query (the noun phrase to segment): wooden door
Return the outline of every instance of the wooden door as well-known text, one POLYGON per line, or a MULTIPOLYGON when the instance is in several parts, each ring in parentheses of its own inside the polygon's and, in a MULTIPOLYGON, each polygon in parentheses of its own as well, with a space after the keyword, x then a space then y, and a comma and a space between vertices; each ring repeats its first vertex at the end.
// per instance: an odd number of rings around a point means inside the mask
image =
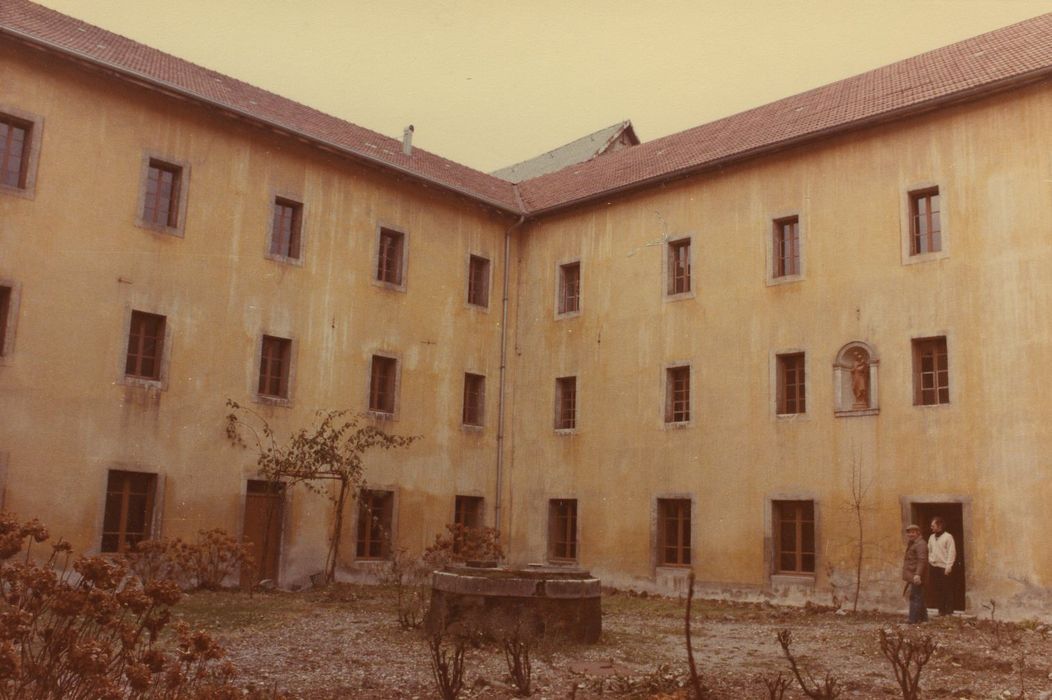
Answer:
POLYGON ((242 567, 241 578, 241 585, 245 587, 253 586, 262 580, 269 579, 276 583, 279 575, 279 568, 284 502, 284 484, 259 480, 249 480, 247 484, 242 541, 248 544, 255 563, 252 567, 242 567))

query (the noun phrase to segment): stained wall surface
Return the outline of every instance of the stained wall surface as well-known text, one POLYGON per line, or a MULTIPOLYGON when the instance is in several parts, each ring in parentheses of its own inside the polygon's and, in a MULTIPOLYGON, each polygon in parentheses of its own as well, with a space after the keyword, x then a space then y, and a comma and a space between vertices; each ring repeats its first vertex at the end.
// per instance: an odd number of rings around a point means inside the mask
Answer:
POLYGON ((718 588, 819 595, 824 601, 853 578, 859 536, 851 498, 853 473, 861 475, 865 582, 872 600, 897 604, 903 533, 919 502, 956 502, 963 513, 968 600, 1019 595, 1052 582, 1047 475, 1052 432, 1044 418, 1052 409, 1042 368, 1052 360, 1052 274, 1049 124, 1052 90, 1041 85, 844 136, 533 222, 519 264, 519 309, 514 330, 516 349, 511 508, 512 549, 523 560, 542 560, 549 555, 548 499, 578 499, 579 563, 613 584, 675 587, 685 578, 686 568, 662 567, 657 549, 657 498, 691 499, 692 559, 698 578, 718 588), (813 501, 817 561, 812 575, 779 577, 774 559, 773 501, 813 501), (876 409, 838 416, 834 365, 842 348, 857 341, 872 352, 876 409), (949 404, 915 406, 913 339, 946 337, 949 372, 949 404), (941 195, 942 252, 918 256, 908 254, 909 192, 932 187, 941 195), (802 247, 802 274, 786 282, 772 276, 771 241, 774 220, 798 216, 802 247), (779 416, 777 355, 805 353, 806 412, 779 416), (666 423, 666 367, 690 365, 690 421, 666 423), (668 243, 690 237, 692 293, 667 296, 668 243), (556 309, 559 265, 576 259, 581 265, 581 312, 563 317, 556 309), (554 430, 555 379, 577 376, 576 429, 554 430))
MULTIPOLYGON (((387 431, 422 437, 410 448, 369 457, 366 483, 397 492, 396 545, 420 549, 453 518, 454 494, 485 496, 492 510, 504 232, 511 223, 465 200, 437 193, 202 108, 32 52, 0 43, 0 79, 3 107, 42 118, 37 179, 29 197, 0 192, 0 277, 14 285, 19 295, 12 347, 0 364, 0 450, 7 453, 4 508, 41 519, 80 551, 99 550, 108 470, 155 472, 159 484, 154 535, 192 537, 201 526, 239 532, 247 479, 257 476, 253 454, 233 447, 223 433, 228 397, 260 413, 280 434, 308 424, 317 409, 367 410, 371 356, 379 352, 399 358, 398 404, 394 419, 377 420, 387 431), (139 227, 144 156, 184 164, 185 224, 180 236, 139 227), (166 315, 166 380, 162 389, 124 381, 124 358, 131 310, 166 315), (263 334, 293 339, 289 405, 273 405, 255 400, 263 334), (267 258, 267 238, 275 195, 303 202, 303 251, 298 265, 267 258), (375 284, 377 236, 381 224, 404 232, 407 238, 406 283, 401 291, 375 284), (491 395, 481 430, 461 426, 464 372, 485 375, 491 395), (489 257, 491 273, 488 310, 466 304, 468 256, 489 257)), ((297 489, 292 492, 284 535, 282 579, 292 581, 322 567, 330 509, 326 500, 297 489)), ((353 563, 353 506, 348 515, 344 566, 353 563)))

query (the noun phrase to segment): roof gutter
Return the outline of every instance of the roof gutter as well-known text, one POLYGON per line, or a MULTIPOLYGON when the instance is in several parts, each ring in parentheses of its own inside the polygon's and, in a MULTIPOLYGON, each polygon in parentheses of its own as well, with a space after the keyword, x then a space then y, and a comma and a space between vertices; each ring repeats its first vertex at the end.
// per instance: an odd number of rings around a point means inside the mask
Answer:
POLYGON ((0 26, 0 35, 7 34, 29 44, 74 58, 78 60, 109 71, 150 88, 177 95, 218 109, 257 124, 286 133, 297 138, 349 157, 396 172, 411 179, 433 185, 476 201, 508 214, 519 216, 524 213, 507 204, 451 184, 439 181, 398 165, 311 135, 281 123, 262 118, 252 113, 212 99, 133 70, 102 61, 80 51, 63 46, 6 26, 0 26))
POLYGON ((970 101, 1046 79, 1052 75, 1052 66, 1047 66, 1039 69, 953 93, 921 103, 911 105, 846 123, 811 132, 719 158, 597 192, 542 208, 529 210, 527 214, 530 220, 628 192, 638 190, 724 167, 757 157, 769 155, 817 140, 917 115, 957 103, 970 101))

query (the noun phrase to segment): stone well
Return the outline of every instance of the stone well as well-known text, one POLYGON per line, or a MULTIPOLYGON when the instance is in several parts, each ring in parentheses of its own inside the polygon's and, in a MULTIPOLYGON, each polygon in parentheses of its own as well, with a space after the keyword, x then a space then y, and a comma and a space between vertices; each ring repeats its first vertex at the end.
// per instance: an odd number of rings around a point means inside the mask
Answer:
POLYGON ((600 582, 587 571, 576 568, 531 565, 525 568, 480 568, 468 566, 452 566, 433 573, 431 607, 427 624, 430 631, 438 632, 457 622, 471 621, 487 633, 494 634, 494 626, 512 624, 528 627, 531 634, 539 634, 546 637, 559 637, 592 644, 599 640, 602 627, 600 582))

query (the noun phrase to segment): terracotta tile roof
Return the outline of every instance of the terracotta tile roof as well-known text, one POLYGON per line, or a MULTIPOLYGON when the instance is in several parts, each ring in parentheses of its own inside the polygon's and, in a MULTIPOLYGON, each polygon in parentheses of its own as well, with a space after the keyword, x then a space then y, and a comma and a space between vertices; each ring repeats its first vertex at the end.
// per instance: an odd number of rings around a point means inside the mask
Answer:
POLYGON ((24 0, 0 0, 0 34, 8 32, 108 67, 150 80, 174 91, 194 97, 325 143, 354 155, 430 181, 510 211, 519 211, 512 184, 415 147, 409 157, 402 153, 402 142, 342 120, 253 86, 24 0))
POLYGON ((411 157, 403 155, 401 142, 164 53, 25 0, 0 0, 0 35, 11 34, 170 90, 284 129, 351 155, 460 193, 509 212, 537 214, 763 153, 794 144, 989 92, 1052 73, 1052 13, 1047 14, 763 106, 538 177, 515 185, 414 147, 411 157))
POLYGON ((711 167, 803 140, 933 106, 945 100, 958 99, 1052 72, 1052 17, 1050 13, 747 111, 521 183, 518 188, 527 211, 537 213, 679 174, 711 167))

